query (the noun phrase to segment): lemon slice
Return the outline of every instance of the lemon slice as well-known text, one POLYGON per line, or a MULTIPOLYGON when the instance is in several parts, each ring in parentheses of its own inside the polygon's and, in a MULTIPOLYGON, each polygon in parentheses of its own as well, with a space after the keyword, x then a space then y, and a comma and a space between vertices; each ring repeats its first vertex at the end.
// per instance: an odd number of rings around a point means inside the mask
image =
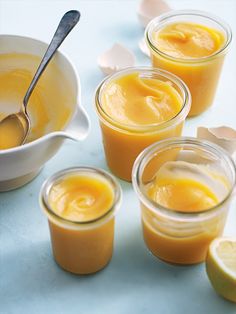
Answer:
POLYGON ((225 298, 236 303, 236 238, 221 237, 223 238, 218 238, 212 241, 209 247, 208 254, 206 260, 206 269, 207 273, 212 285, 218 294, 219 294, 225 298))

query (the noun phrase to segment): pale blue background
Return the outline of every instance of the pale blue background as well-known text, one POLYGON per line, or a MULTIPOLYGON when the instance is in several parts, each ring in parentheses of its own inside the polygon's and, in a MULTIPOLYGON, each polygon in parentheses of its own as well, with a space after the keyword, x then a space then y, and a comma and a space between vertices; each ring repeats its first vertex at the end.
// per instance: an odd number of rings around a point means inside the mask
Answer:
MULTIPOLYGON (((54 263, 51 253, 47 222, 38 205, 38 194, 41 184, 49 175, 62 168, 78 165, 88 165, 106 168, 98 124, 93 108, 93 96, 95 88, 103 77, 96 64, 97 56, 118 40, 134 51, 137 58, 137 64, 148 64, 148 60, 139 50, 137 44, 143 31, 137 20, 136 13, 138 1, 69 1, 10 1, 0 1, 0 33, 24 34, 49 41, 59 20, 64 12, 72 8, 81 10, 82 17, 77 28, 72 33, 63 45, 62 50, 68 54, 76 65, 81 76, 83 104, 88 111, 92 124, 92 131, 84 143, 76 143, 67 141, 59 152, 46 166, 40 175, 32 182, 19 190, 0 194, 0 313, 28 314, 45 313, 127 314, 151 313, 170 314, 181 313, 196 314, 227 314, 236 313, 236 306, 218 297, 211 287, 206 275, 204 265, 189 267, 177 267, 164 264, 153 257, 144 246, 141 231, 139 206, 130 184, 121 182, 124 193, 123 203, 117 218, 114 258, 105 270, 92 276, 86 277, 75 276, 63 271, 54 263)), ((225 64, 214 107, 200 117, 187 121, 184 134, 195 135, 196 125, 206 125, 215 126, 226 124, 236 127, 235 101, 236 97, 236 61, 234 44, 225 64)), ((191 8, 207 10, 220 16, 229 22, 236 34, 236 0, 201 0, 195 1, 177 0, 168 2, 176 8, 191 8)), ((231 207, 230 213, 225 233, 229 235, 236 235, 235 201, 231 207)))

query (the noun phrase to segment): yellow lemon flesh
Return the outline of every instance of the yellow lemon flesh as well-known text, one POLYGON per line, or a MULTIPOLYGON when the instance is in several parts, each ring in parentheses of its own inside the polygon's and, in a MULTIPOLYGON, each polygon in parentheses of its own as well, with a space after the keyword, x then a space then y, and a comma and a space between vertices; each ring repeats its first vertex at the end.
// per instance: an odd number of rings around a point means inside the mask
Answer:
POLYGON ((207 274, 213 287, 217 293, 227 299, 236 303, 236 238, 231 238, 224 237, 220 238, 213 240, 209 247, 208 254, 206 260, 206 268, 207 274))

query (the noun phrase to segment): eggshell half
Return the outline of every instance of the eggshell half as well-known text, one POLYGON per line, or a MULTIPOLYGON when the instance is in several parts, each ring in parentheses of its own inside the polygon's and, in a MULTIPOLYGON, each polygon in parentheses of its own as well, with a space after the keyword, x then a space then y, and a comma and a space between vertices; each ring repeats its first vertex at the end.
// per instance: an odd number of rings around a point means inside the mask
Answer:
POLYGON ((131 66, 135 66, 135 57, 133 53, 124 46, 118 43, 115 43, 111 48, 98 57, 98 64, 102 72, 107 75, 114 73, 121 69, 131 66))
POLYGON ((143 27, 146 27, 149 22, 154 18, 162 14, 171 10, 171 9, 167 3, 163 0, 142 0, 140 3, 137 13, 138 14, 138 18, 140 22, 143 27))
POLYGON ((222 126, 218 127, 211 128, 203 127, 198 127, 197 132, 197 136, 198 138, 202 138, 210 141, 220 146, 226 150, 232 155, 236 152, 236 130, 230 127, 226 126, 222 126))

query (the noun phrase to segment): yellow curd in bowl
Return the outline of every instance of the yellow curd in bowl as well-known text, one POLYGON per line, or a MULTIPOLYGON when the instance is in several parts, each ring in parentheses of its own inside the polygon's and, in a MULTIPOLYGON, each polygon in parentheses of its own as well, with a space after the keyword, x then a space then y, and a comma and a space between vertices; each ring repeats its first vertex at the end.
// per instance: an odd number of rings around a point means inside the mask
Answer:
POLYGON ((65 270, 78 274, 87 274, 95 272, 105 267, 112 257, 114 232, 114 211, 117 199, 117 192, 111 182, 100 172, 96 172, 90 168, 86 169, 80 168, 80 170, 76 170, 70 173, 65 173, 53 182, 48 192, 47 199, 43 206, 48 216, 50 229, 52 246, 54 257, 58 264, 65 270))
POLYGON ((171 136, 181 135, 184 120, 190 107, 188 91, 176 77, 172 77, 171 74, 160 72, 154 69, 136 69, 134 68, 121 71, 108 79, 100 85, 96 95, 96 101, 97 111, 99 115, 106 158, 108 165, 114 174, 123 179, 130 181, 132 168, 134 162, 139 153, 146 147, 152 143, 171 136))
POLYGON ((165 16, 154 19, 149 25, 146 32, 147 44, 150 49, 153 66, 158 68, 163 69, 175 74, 183 80, 189 88, 192 98, 192 105, 189 115, 192 116, 200 114, 208 108, 213 102, 225 54, 225 48, 229 43, 231 34, 227 34, 222 25, 209 17, 187 12, 181 13, 175 15, 175 11, 165 18, 165 16))
MULTIPOLYGON (((64 76, 54 62, 52 61, 47 68, 40 79, 31 96, 27 107, 32 126, 26 142, 30 142, 41 137, 47 133, 60 130, 64 128, 72 115, 74 103, 70 85, 66 81, 64 76)), ((14 53, 9 54, 0 54, 0 120, 13 113, 19 112, 23 99, 32 79, 37 67, 40 62, 40 58, 34 55, 14 53)), ((0 125, 0 150, 14 147, 16 138, 22 130, 19 125, 10 124, 4 125, 4 129, 0 125)))

